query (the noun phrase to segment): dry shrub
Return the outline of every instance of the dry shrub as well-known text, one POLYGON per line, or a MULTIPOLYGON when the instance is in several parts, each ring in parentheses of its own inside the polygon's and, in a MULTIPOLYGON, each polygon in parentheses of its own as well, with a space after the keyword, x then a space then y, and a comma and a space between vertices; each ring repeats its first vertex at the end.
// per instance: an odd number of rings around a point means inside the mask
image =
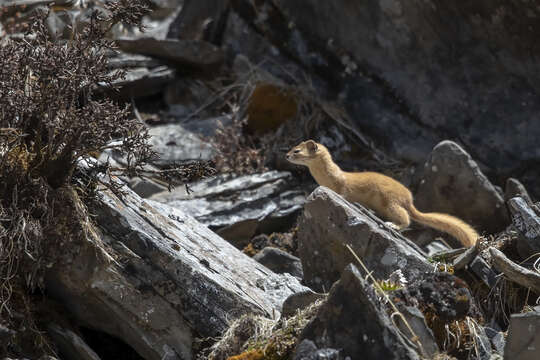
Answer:
POLYGON ((308 77, 299 78, 284 70, 289 76, 286 82, 277 79, 257 66, 246 65, 250 70, 234 79, 232 85, 226 87, 207 103, 207 107, 217 103, 217 108, 232 117, 232 124, 226 127, 224 125, 211 141, 219 152, 215 160, 217 172, 253 173, 263 171, 266 167, 277 168, 288 168, 283 155, 293 146, 306 139, 318 140, 334 126, 353 144, 363 151, 365 155, 364 163, 372 163, 374 168, 396 168, 399 164, 379 150, 372 141, 356 130, 351 120, 340 104, 322 99, 318 91, 308 77), (252 94, 269 87, 273 92, 266 96, 266 104, 264 97, 256 99, 263 113, 250 125, 248 115, 253 112, 252 94), (287 109, 275 109, 269 115, 268 110, 277 99, 283 103, 275 105, 287 107, 287 109), (274 116, 285 116, 288 121, 279 121, 274 116), (280 88, 279 97, 274 93, 280 88), (277 130, 272 130, 277 126, 277 130))
POLYGON ((316 315, 324 300, 318 300, 301 310, 297 311, 296 315, 278 320, 273 320, 260 316, 247 315, 233 322, 222 338, 209 349, 209 353, 205 358, 212 360, 225 360, 264 359, 273 360, 290 359, 294 351, 301 332, 305 327, 316 315))
MULTIPOLYGON (((106 52, 114 49, 114 43, 106 38, 108 33, 117 22, 133 25, 150 9, 146 0, 107 2, 105 12, 91 14, 80 31, 74 31, 72 38, 65 42, 53 42, 45 24, 46 14, 41 13, 29 21, 29 32, 18 40, 6 39, 0 45, 0 325, 16 330, 18 338, 12 336, 0 345, 0 355, 21 356, 22 348, 20 338, 30 331, 36 340, 35 344, 28 344, 36 356, 52 352, 36 327, 26 325, 34 323, 29 297, 37 289, 43 288, 46 269, 52 267, 66 251, 75 251, 77 243, 90 244, 93 239, 91 219, 84 203, 91 200, 100 186, 107 186, 118 194, 121 186, 111 175, 146 176, 145 166, 157 156, 147 142, 149 136, 145 126, 132 116, 128 108, 109 100, 93 96, 97 87, 112 87, 112 83, 125 75, 121 72, 109 73, 106 52), (115 149, 128 160, 124 168, 113 168, 107 164, 98 164, 92 156, 106 149, 115 149)), ((211 170, 204 164, 194 165, 156 171, 155 175, 170 183, 200 177, 211 170)))

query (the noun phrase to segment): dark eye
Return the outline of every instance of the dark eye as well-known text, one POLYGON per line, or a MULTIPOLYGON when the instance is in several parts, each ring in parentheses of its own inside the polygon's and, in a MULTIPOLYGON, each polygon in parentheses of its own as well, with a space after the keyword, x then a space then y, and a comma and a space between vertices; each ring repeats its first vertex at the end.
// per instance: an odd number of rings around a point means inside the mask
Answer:
POLYGON ((292 152, 296 154, 299 153, 300 153, 300 149, 296 149, 292 152))

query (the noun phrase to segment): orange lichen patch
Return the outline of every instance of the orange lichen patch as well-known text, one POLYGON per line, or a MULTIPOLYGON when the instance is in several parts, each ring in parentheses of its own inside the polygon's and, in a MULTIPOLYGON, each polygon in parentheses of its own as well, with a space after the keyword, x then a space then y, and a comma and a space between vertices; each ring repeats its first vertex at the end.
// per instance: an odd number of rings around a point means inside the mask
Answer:
POLYGON ((242 252, 251 257, 253 257, 258 251, 254 248, 252 243, 249 243, 248 245, 243 248, 242 252))
POLYGON ((250 97, 247 109, 248 121, 247 126, 250 131, 256 134, 263 134, 276 129, 288 120, 296 116, 298 106, 294 95, 291 91, 272 84, 267 83, 257 85, 250 97))
POLYGON ((259 349, 254 349, 256 350, 250 350, 238 355, 230 357, 226 360, 257 360, 264 359, 265 355, 263 351, 259 349))

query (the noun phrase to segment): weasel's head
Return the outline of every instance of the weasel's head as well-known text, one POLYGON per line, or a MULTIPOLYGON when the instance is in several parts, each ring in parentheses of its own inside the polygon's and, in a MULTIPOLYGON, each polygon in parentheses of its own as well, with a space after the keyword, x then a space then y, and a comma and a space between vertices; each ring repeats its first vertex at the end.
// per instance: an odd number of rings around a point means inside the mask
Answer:
POLYGON ((323 157, 328 155, 328 151, 323 145, 319 144, 312 140, 307 140, 292 148, 286 155, 287 160, 292 163, 306 166, 310 167, 309 166, 323 157))

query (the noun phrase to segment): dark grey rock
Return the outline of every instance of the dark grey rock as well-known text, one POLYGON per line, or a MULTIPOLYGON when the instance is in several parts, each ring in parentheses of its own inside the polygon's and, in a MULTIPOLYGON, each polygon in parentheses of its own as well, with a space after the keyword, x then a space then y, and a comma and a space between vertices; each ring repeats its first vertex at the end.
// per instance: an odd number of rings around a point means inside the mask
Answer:
MULTIPOLYGON (((528 173, 532 183, 539 170, 536 164, 540 147, 540 122, 530 120, 537 119, 540 112, 539 94, 540 66, 535 59, 540 53, 535 34, 540 32, 540 11, 533 1, 516 7, 513 3, 503 2, 498 6, 486 3, 473 7, 464 2, 443 4, 430 0, 411 4, 407 0, 362 2, 351 0, 341 0, 322 3, 316 0, 298 1, 277 0, 271 2, 283 12, 284 22, 293 24, 289 32, 263 24, 254 23, 263 32, 272 30, 277 40, 281 35, 280 49, 288 47, 301 48, 291 40, 295 31, 307 39, 307 56, 301 58, 305 67, 319 54, 326 54, 325 59, 343 63, 342 67, 321 65, 318 71, 337 78, 348 68, 358 67, 363 74, 370 74, 371 88, 382 88, 404 116, 387 118, 383 126, 375 111, 364 108, 351 114, 358 127, 397 150, 405 147, 425 149, 426 137, 432 146, 443 136, 460 139, 468 149, 474 149, 476 159, 496 169, 505 169, 507 174, 528 173), (516 26, 515 31, 509 33, 507 28, 516 26), (502 21, 492 21, 500 16, 502 21), (524 166, 529 161, 532 166, 524 166)), ((353 104, 363 99, 356 93, 346 98, 353 104)), ((287 48, 291 54, 301 54, 301 50, 287 48)), ((367 85, 366 93, 373 92, 367 85)), ((355 77, 350 82, 354 85, 355 77)))
POLYGON ((129 181, 129 187, 142 198, 146 198, 158 193, 165 191, 169 191, 166 185, 158 183, 150 179, 146 179, 134 178, 129 181))
POLYGON ((514 227, 519 231, 519 235, 516 246, 518 252, 521 257, 526 258, 536 253, 540 252, 540 218, 532 208, 527 203, 527 201, 519 197, 510 199, 507 203, 514 227))
POLYGON ((364 208, 350 203, 328 188, 318 187, 309 197, 299 223, 298 240, 298 253, 303 265, 304 275, 304 281, 316 291, 327 291, 335 281, 339 279, 342 270, 350 263, 356 263, 355 257, 347 250, 346 245, 350 245, 355 252, 359 256, 376 278, 385 279, 396 269, 400 268, 409 281, 421 273, 432 269, 432 265, 427 262, 420 249, 416 247, 413 243, 396 232, 386 228, 383 221, 377 218, 364 208))
POLYGON ((304 278, 303 277, 302 265, 300 259, 280 249, 273 247, 266 247, 255 255, 253 258, 260 263, 276 273, 288 273, 300 279, 304 278))
POLYGON ((216 98, 214 92, 202 81, 191 78, 183 77, 177 79, 168 85, 164 92, 164 101, 169 106, 169 110, 166 115, 185 125, 185 120, 191 117, 204 118, 215 116, 211 111, 209 105, 211 100, 216 98))
POLYGON ((480 230, 494 233, 503 230, 510 222, 504 202, 502 197, 481 171, 479 167, 466 151, 457 144, 450 141, 443 141, 434 148, 425 164, 422 176, 415 195, 415 204, 418 209, 425 212, 435 211, 454 215, 480 230))
POLYGON ((318 300, 324 299, 327 295, 316 293, 310 290, 307 291, 296 293, 291 295, 284 301, 282 309, 282 317, 288 317, 292 316, 296 314, 298 310, 301 310, 307 307, 311 304, 318 300))
POLYGON ((528 193, 524 185, 518 180, 514 178, 508 178, 505 187, 504 200, 507 201, 515 197, 520 197, 529 205, 534 204, 528 193))
POLYGON ((454 270, 459 270, 463 269, 470 264, 478 253, 478 248, 477 246, 473 246, 469 248, 464 252, 455 258, 453 262, 453 266, 454 270))
POLYGON ((141 55, 124 53, 122 52, 114 52, 108 60, 107 64, 107 68, 114 70, 118 69, 141 68, 147 68, 152 69, 164 65, 163 63, 151 57, 141 55))
MULTIPOLYGON (((117 337, 129 344, 145 359, 192 359, 193 336, 216 337, 229 327, 230 322, 245 314, 260 315, 269 317, 278 316, 283 302, 292 293, 309 290, 291 276, 275 274, 238 250, 186 213, 163 204, 151 206, 126 187, 121 200, 108 190, 101 193, 101 198, 91 210, 100 229, 95 229, 86 224, 79 243, 73 243, 65 249, 62 262, 48 272, 46 282, 48 293, 63 304, 74 318, 90 327, 117 337)), ((66 207, 67 214, 78 210, 66 207)))
POLYGON ((0 324, 0 341, 5 342, 3 343, 8 343, 8 340, 16 335, 16 331, 13 330, 5 326, 0 324))
POLYGON ((222 116, 204 119, 198 119, 183 123, 184 128, 203 137, 211 137, 215 135, 217 130, 221 128, 225 128, 231 124, 232 120, 230 116, 226 115, 222 116))
POLYGON ((343 357, 349 357, 353 359, 397 359, 419 359, 420 357, 399 334, 393 325, 386 312, 382 309, 373 292, 369 287, 364 278, 352 264, 344 269, 340 280, 331 288, 327 301, 321 307, 316 316, 301 333, 299 341, 307 339, 313 342, 319 349, 323 348, 340 349, 343 357))
POLYGON ((492 360, 491 355, 492 357, 492 352, 491 343, 489 338, 486 334, 485 329, 483 326, 475 324, 474 326, 473 339, 474 346, 472 351, 469 356, 469 359, 474 360, 492 360))
POLYGON ((49 324, 47 327, 47 331, 65 360, 100 360, 100 357, 85 343, 83 339, 71 330, 63 328, 56 324, 49 324))
MULTIPOLYGON (((445 251, 449 250, 448 246, 439 241, 434 241, 432 242, 427 244, 424 248, 425 251, 427 256, 430 257, 439 253, 445 251)), ((406 235, 408 234, 403 234, 406 235)))
MULTIPOLYGON (((399 309, 419 340, 422 346, 422 352, 423 356, 429 359, 433 358, 439 351, 439 349, 436 343, 433 333, 426 323, 424 316, 416 307, 408 306, 403 306, 399 309)), ((404 334, 412 336, 409 329, 400 317, 396 318, 397 325, 401 332, 404 334)))
POLYGON ((202 140, 199 136, 192 132, 187 130, 181 124, 169 124, 159 126, 151 127, 148 132, 151 137, 149 141, 153 149, 160 155, 155 164, 164 165, 170 165, 175 163, 188 162, 194 160, 209 160, 213 158, 216 153, 214 148, 208 143, 202 140))
POLYGON ((504 349, 504 360, 536 360, 540 351, 540 313, 536 312, 526 312, 528 313, 516 314, 511 314, 510 323, 508 331, 508 335, 504 349))
POLYGON ((168 83, 173 81, 175 74, 174 70, 166 66, 153 67, 155 68, 136 67, 125 69, 126 73, 125 77, 114 82, 115 91, 110 90, 107 86, 97 90, 104 92, 113 97, 127 100, 134 98, 153 95, 162 91, 168 83))
POLYGON ((485 260, 481 256, 476 256, 469 266, 470 270, 475 274, 490 288, 494 287, 497 282, 497 275, 485 260))
POLYGON ((207 42, 194 40, 176 40, 168 39, 162 40, 150 37, 145 38, 129 39, 124 38, 115 40, 120 49, 126 52, 151 56, 168 61, 179 66, 189 66, 205 70, 218 66, 222 63, 224 59, 222 51, 217 47, 207 42))
POLYGON ((284 172, 271 171, 265 173, 240 176, 236 177, 230 174, 218 176, 190 184, 190 194, 186 193, 185 188, 177 188, 173 191, 154 195, 150 199, 181 209, 212 229, 218 230, 222 236, 236 244, 238 248, 243 248, 254 235, 258 229, 268 233, 287 230, 292 224, 297 214, 305 202, 305 196, 302 191, 295 189, 295 181, 290 173, 284 172))
POLYGON ((311 341, 306 339, 298 344, 294 355, 292 360, 342 360, 343 358, 336 349, 317 349, 316 345, 311 341))
POLYGON ((491 338, 491 342, 496 353, 500 354, 501 356, 504 354, 504 350, 506 342, 505 338, 504 333, 499 331, 491 338))
POLYGON ((217 44, 220 42, 227 17, 226 17, 229 6, 229 0, 185 0, 180 13, 176 16, 171 25, 167 37, 177 39, 203 40, 217 44))

